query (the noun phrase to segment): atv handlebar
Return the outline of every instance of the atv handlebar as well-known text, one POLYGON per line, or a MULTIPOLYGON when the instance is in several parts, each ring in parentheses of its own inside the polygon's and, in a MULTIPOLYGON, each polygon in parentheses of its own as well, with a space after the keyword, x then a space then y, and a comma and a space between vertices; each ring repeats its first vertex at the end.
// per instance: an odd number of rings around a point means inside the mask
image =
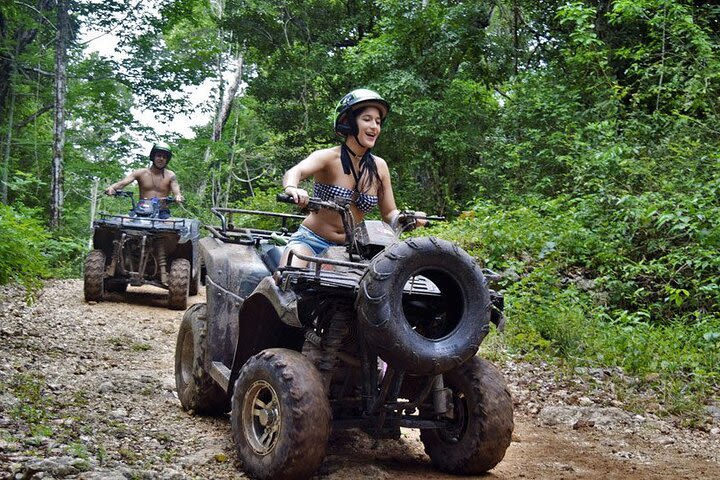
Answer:
MULTIPOLYGON (((126 197, 131 199, 132 207, 133 211, 136 207, 136 201, 133 192, 120 190, 118 190, 110 196, 121 197, 126 197)), ((139 199, 138 202, 141 200, 157 200, 158 204, 163 204, 166 206, 177 203, 174 196, 169 196, 165 197, 153 197, 153 199, 139 199)))
POLYGON ((394 230, 402 232, 416 228, 418 219, 426 220, 425 228, 432 226, 432 221, 444 221, 447 219, 443 216, 431 215, 418 215, 415 211, 403 210, 398 213, 398 215, 392 223, 391 226, 394 230))
MULTIPOLYGON (((350 202, 347 198, 347 202, 329 201, 325 201, 315 197, 310 197, 307 205, 305 208, 311 211, 317 211, 322 208, 329 209, 335 211, 341 212, 346 210, 350 202)), ((292 196, 284 193, 281 193, 276 195, 276 201, 296 205, 296 204, 292 196)))
MULTIPOLYGON (((151 199, 144 199, 147 200, 157 199, 158 202, 164 202, 167 204, 176 203, 175 197, 171 195, 166 197, 154 197, 151 199)), ((121 197, 134 198, 133 192, 118 190, 111 196, 121 197)))
MULTIPOLYGON (((333 201, 325 201, 315 197, 310 197, 306 208, 312 211, 316 211, 321 208, 325 208, 337 211, 345 210, 350 204, 352 200, 342 197, 338 197, 333 201)), ((416 215, 416 211, 404 210, 399 212, 399 218, 416 219, 424 219, 430 221, 444 221, 447 219, 443 216, 431 215, 416 215)), ((280 193, 276 195, 276 200, 283 203, 296 204, 292 196, 284 193, 280 193)))
MULTIPOLYGON (((423 219, 427 221, 426 226, 431 226, 431 221, 444 221, 447 219, 443 216, 431 215, 417 215, 415 211, 405 210, 401 210, 392 225, 390 226, 398 233, 414 229, 417 225, 417 219, 423 219)), ((347 214, 349 216, 349 208, 351 203, 351 199, 343 197, 336 197, 334 201, 326 201, 316 197, 310 197, 305 209, 315 212, 323 208, 335 211, 341 214, 344 219, 344 223, 352 223, 352 215, 349 220, 345 220, 347 214)), ((276 201, 296 205, 292 196, 284 193, 280 193, 276 195, 276 201)), ((352 227, 348 229, 346 224, 346 232, 353 231, 352 227)))

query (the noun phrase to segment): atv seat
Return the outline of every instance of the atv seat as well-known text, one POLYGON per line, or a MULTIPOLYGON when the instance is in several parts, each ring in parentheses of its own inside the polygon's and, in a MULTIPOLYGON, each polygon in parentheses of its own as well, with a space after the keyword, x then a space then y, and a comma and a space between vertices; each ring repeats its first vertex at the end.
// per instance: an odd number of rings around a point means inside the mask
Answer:
POLYGON ((263 250, 260 256, 263 261, 271 273, 277 271, 283 251, 283 248, 275 245, 267 245, 263 250))

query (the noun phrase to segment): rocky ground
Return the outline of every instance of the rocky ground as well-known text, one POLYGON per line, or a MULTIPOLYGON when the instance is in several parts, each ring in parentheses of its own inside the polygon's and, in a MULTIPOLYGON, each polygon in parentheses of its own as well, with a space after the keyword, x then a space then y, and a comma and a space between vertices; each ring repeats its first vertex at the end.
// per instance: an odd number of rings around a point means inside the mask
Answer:
MULTIPOLYGON (((176 336, 183 313, 165 309, 166 292, 150 287, 136 288, 98 304, 86 304, 82 298, 82 280, 50 281, 32 306, 26 306, 20 292, 12 287, 0 287, 0 479, 220 479, 245 478, 234 452, 228 418, 192 417, 182 410, 175 391, 173 360, 176 336)), ((503 461, 490 473, 489 478, 559 479, 582 478, 720 478, 720 407, 709 407, 703 429, 679 429, 676 419, 655 417, 652 399, 648 399, 648 413, 629 413, 615 397, 610 379, 619 372, 578 371, 576 378, 562 377, 546 365, 509 362, 502 366, 514 397, 516 411, 514 439, 503 461)), ((443 479, 456 478, 433 470, 415 431, 405 430, 401 439, 376 442, 356 431, 333 435, 327 457, 316 479, 443 479)))

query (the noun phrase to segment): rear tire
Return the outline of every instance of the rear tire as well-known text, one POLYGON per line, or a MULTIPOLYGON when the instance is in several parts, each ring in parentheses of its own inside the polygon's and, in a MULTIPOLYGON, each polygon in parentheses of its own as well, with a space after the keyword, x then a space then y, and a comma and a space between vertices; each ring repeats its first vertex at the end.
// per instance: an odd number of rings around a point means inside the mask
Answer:
POLYGON ((435 467, 443 471, 460 475, 478 475, 495 467, 503 458, 511 442, 513 427, 513 402, 502 375, 498 369, 486 360, 475 357, 444 375, 445 387, 452 389, 455 418, 452 425, 444 429, 429 429, 421 430, 420 437, 425 449, 435 467))
POLYGON ((252 476, 260 479, 291 480, 310 478, 319 467, 324 459, 330 431, 330 408, 321 377, 314 365, 299 352, 278 348, 265 350, 252 357, 245 363, 235 384, 232 400, 231 420, 234 440, 245 470, 252 476))
POLYGON ((176 259, 172 262, 168 280, 168 308, 176 310, 183 310, 187 308, 190 272, 190 262, 186 259, 176 259))
POLYGON ((105 255, 102 250, 96 249, 90 252, 86 257, 84 275, 84 296, 86 301, 101 301, 104 293, 105 255))
POLYGON ((215 415, 227 412, 227 397, 224 391, 214 381, 205 369, 205 360, 207 348, 207 328, 206 303, 192 305, 184 314, 179 331, 176 345, 175 358, 175 376, 177 391, 182 407, 186 410, 200 414, 215 415))

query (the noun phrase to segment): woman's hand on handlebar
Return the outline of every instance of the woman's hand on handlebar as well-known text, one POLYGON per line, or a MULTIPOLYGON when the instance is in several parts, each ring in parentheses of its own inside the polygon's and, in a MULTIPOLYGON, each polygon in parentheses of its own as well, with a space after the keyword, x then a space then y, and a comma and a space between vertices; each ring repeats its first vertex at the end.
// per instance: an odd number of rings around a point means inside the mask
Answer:
POLYGON ((296 187, 292 186, 286 186, 284 192, 291 196, 296 204, 302 208, 305 208, 308 204, 309 199, 309 195, 307 191, 301 188, 296 187))
POLYGON ((428 226, 429 222, 427 218, 427 214, 425 212, 419 211, 415 211, 414 213, 415 223, 415 227, 423 227, 428 226))

